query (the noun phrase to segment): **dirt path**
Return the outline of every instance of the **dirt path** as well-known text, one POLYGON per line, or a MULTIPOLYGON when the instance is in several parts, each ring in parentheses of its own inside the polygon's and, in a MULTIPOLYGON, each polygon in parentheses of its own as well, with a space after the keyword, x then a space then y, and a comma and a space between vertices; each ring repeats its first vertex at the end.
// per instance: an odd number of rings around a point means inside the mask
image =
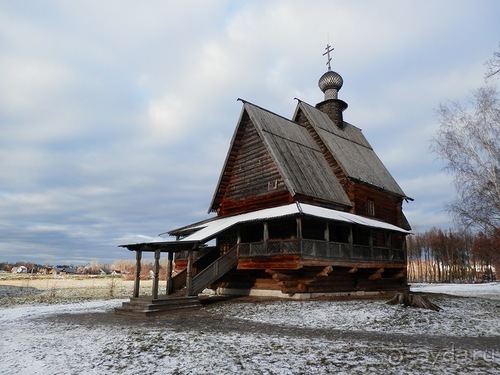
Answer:
POLYGON ((431 348, 451 348, 484 351, 500 351, 500 341, 498 337, 462 337, 439 335, 391 333, 347 330, 310 328, 287 326, 281 326, 273 324, 256 322, 235 318, 230 318, 220 315, 211 313, 209 309, 201 309, 199 310, 179 311, 164 316, 149 318, 119 315, 112 313, 59 314, 39 319, 60 324, 87 326, 91 328, 97 325, 128 326, 137 326, 155 328, 163 328, 187 331, 219 332, 223 334, 234 332, 274 336, 281 336, 311 339, 322 339, 328 341, 362 342, 396 344, 400 346, 415 346, 431 348))

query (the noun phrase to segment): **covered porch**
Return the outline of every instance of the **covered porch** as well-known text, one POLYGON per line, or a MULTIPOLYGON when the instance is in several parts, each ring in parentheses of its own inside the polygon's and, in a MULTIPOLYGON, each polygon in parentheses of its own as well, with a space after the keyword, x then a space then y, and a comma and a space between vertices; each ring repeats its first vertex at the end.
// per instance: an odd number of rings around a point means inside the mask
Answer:
POLYGON ((162 242, 156 242, 121 245, 119 246, 135 252, 135 262, 134 285, 132 298, 139 298, 141 277, 142 257, 144 252, 154 253, 153 276, 152 290, 151 295, 147 298, 152 298, 152 300, 156 300, 160 299, 159 280, 161 255, 165 253, 167 257, 166 278, 166 286, 162 298, 170 295, 175 291, 174 278, 174 254, 183 252, 186 256, 187 264, 185 271, 186 295, 188 296, 192 279, 192 268, 193 254, 205 246, 198 241, 186 241, 182 242, 176 241, 166 241, 162 242))

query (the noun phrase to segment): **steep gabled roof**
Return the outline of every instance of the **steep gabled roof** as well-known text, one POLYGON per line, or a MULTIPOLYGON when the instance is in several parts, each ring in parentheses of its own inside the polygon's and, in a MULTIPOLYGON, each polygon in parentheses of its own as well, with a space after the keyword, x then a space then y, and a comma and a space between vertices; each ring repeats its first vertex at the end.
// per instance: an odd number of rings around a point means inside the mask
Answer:
POLYGON ((376 154, 371 146, 362 133, 360 129, 344 121, 344 128, 339 128, 330 118, 327 114, 316 108, 304 102, 299 101, 294 116, 294 121, 298 116, 301 110, 335 159, 345 174, 351 179, 365 183, 402 197, 407 197, 400 187, 376 154))
POLYGON ((257 131, 260 139, 271 156, 283 180, 288 191, 292 197, 299 195, 313 198, 349 207, 351 203, 335 175, 325 159, 318 146, 310 136, 306 128, 283 117, 247 102, 243 101, 242 112, 229 149, 210 208, 211 211, 215 210, 223 199, 226 187, 226 182, 230 177, 235 158, 230 156, 236 152, 240 142, 244 125, 243 119, 248 117, 257 131))

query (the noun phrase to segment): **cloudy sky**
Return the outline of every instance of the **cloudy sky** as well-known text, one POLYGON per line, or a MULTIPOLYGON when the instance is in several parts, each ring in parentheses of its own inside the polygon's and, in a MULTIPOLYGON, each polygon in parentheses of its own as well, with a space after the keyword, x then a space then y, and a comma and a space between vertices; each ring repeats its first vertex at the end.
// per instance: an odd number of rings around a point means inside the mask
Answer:
POLYGON ((296 104, 295 97, 314 105, 323 99, 316 82, 327 69, 322 54, 328 40, 333 45, 332 68, 344 77, 344 86, 338 96, 349 104, 343 118, 360 128, 407 195, 416 199, 403 207, 414 229, 423 231, 435 226, 446 229, 454 226, 443 210, 443 203, 455 196, 448 176, 442 172, 442 165, 429 150, 429 141, 437 129, 435 107, 448 100, 464 100, 471 90, 484 84, 484 62, 494 54, 500 40, 500 2, 495 0, 361 1, 190 1, 74 0, 20 1, 0 0, 0 261, 26 261, 83 264, 94 258, 105 264, 115 259, 133 259, 133 254, 117 246, 124 243, 148 241, 165 231, 209 217, 207 212, 242 104, 236 98, 242 98, 291 119, 296 104))

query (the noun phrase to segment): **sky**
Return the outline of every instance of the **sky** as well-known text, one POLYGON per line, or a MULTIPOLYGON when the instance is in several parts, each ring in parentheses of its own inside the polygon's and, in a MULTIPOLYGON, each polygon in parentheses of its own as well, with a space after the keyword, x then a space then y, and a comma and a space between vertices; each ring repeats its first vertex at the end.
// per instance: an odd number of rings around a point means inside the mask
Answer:
POLYGON ((343 119, 361 129, 372 146, 406 194, 415 199, 402 207, 415 231, 455 227, 442 207, 455 196, 450 176, 442 170, 444 164, 428 148, 438 126, 436 107, 448 101, 465 101, 472 90, 484 85, 485 61, 491 58, 500 41, 500 2, 493 0, 430 0, 312 1, 200 1, 64 0, 0 1, 0 261, 27 261, 52 264, 84 264, 94 259, 107 264, 116 259, 134 259, 134 254, 117 245, 153 240, 160 233, 210 217, 207 213, 242 105, 238 97, 291 119, 298 98, 314 106, 324 98, 316 83, 327 68, 323 53, 327 43, 333 46, 331 67, 345 79, 338 97, 349 104, 343 119))

